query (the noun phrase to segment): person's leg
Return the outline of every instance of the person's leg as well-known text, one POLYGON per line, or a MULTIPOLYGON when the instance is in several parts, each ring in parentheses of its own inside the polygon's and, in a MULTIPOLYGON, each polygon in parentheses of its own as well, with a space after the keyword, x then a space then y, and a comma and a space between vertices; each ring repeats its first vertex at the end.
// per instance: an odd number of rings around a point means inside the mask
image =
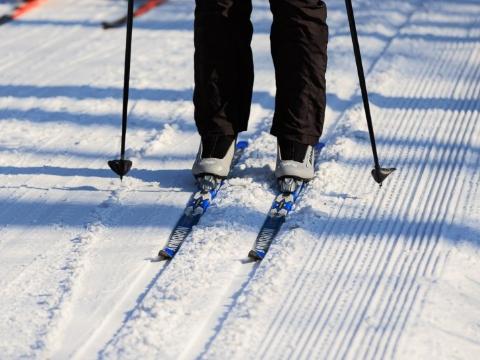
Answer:
POLYGON ((250 46, 253 30, 250 18, 252 8, 251 0, 196 0, 194 31, 194 37, 195 53, 194 57, 195 85, 194 93, 195 119, 198 131, 202 137, 221 136, 228 136, 235 137, 238 133, 247 129, 252 95, 253 81, 253 65, 252 54, 250 46))
POLYGON ((271 133, 284 142, 290 142, 307 145, 316 145, 322 133, 325 111, 326 99, 325 75, 327 64, 327 54, 328 28, 326 23, 327 11, 325 3, 320 0, 270 0, 270 4, 273 15, 273 22, 271 32, 271 48, 275 69, 277 91, 276 96, 275 111, 271 133))

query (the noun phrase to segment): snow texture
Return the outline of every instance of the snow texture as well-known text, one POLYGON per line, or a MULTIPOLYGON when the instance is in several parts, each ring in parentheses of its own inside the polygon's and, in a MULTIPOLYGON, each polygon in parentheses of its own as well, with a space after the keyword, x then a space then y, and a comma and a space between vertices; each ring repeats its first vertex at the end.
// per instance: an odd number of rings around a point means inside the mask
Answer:
MULTIPOLYGON (((99 22, 123 15, 127 6, 123 0, 51 1, 14 22, 0 26, 0 118, 2 129, 0 144, 0 359, 104 359, 287 359, 479 359, 480 351, 480 1, 474 0, 354 1, 361 45, 381 163, 399 168, 379 189, 370 176, 372 158, 343 1, 328 2, 330 33, 326 125, 322 140, 327 145, 317 157, 316 175, 262 263, 243 263, 275 195, 275 139, 268 133, 274 108, 274 73, 269 51, 270 14, 267 0, 254 0, 254 50, 256 74, 250 128, 240 138, 250 143, 216 200, 171 263, 151 261, 165 242, 195 187, 190 171, 199 140, 193 121, 193 1, 172 0, 135 21, 127 152, 135 167, 121 183, 107 167, 106 160, 118 158, 125 29, 102 30, 99 22)), ((13 2, 0 1, 0 9, 7 12, 13 2)))

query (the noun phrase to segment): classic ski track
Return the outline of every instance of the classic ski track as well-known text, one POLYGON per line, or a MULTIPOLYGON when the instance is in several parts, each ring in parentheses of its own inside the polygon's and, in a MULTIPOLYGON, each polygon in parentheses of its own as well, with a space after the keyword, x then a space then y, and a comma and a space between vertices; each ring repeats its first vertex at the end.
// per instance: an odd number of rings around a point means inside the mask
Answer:
MULTIPOLYGON (((114 303, 110 310, 104 315, 104 319, 98 328, 94 330, 87 340, 84 345, 73 354, 73 358, 80 358, 94 340, 96 335, 101 334, 108 325, 115 322, 114 315, 117 315, 123 307, 128 301, 135 289, 142 280, 146 280, 151 264, 146 264, 141 267, 140 272, 133 275, 130 284, 127 289, 122 289, 120 299, 114 303)), ((84 237, 91 233, 91 226, 101 227, 105 223, 112 219, 111 214, 121 210, 121 202, 112 205, 104 209, 104 204, 117 197, 116 193, 120 190, 120 194, 125 191, 129 192, 128 189, 121 188, 118 190, 110 190, 107 199, 95 207, 93 207, 89 217, 91 219, 85 223, 85 230, 73 237, 75 238, 84 237)), ((94 245, 94 241, 84 243, 79 252, 79 256, 75 257, 75 264, 68 264, 69 266, 74 265, 73 268, 79 268, 68 278, 63 280, 70 280, 71 284, 71 289, 58 305, 60 314, 63 308, 69 306, 76 290, 81 284, 73 283, 70 279, 81 279, 82 275, 89 270, 88 263, 82 267, 78 265, 84 263, 83 259, 88 256, 89 250, 94 245)), ((64 323, 61 317, 52 322, 55 326, 49 330, 54 332, 64 323)), ((144 294, 134 308, 127 312, 132 313, 141 305, 141 300, 145 297, 149 290, 147 289, 146 293, 144 294)), ((168 263, 164 263, 164 265, 157 273, 154 279, 156 281, 160 276, 168 263)), ((155 214, 145 218, 145 224, 152 223, 150 220, 156 216, 155 214)), ((104 163, 103 159, 99 159, 93 164, 100 163, 104 163)), ((142 148, 148 147, 152 142, 147 142, 142 148)), ((127 217, 130 215, 128 209, 123 215, 127 217)), ((115 223, 122 223, 121 216, 115 223)), ((162 193, 158 194, 159 200, 163 197, 162 193)), ((129 316, 124 319, 125 324, 131 316, 129 316)), ((75 179, 65 184, 68 185, 78 179, 75 179)), ((112 295, 112 299, 116 296, 112 295)), ((51 336, 50 332, 47 336, 51 336)))

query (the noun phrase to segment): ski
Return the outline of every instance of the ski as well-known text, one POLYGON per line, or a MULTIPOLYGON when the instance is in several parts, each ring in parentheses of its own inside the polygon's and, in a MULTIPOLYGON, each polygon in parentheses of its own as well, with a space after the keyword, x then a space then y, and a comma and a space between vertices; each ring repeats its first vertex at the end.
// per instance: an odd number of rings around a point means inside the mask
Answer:
POLYGON ((6 14, 0 17, 0 25, 2 25, 14 20, 20 17, 31 10, 39 6, 48 0, 25 0, 15 8, 8 14, 6 14))
MULTIPOLYGON (((198 224, 201 218, 217 195, 223 185, 224 180, 211 175, 207 175, 197 179, 199 190, 192 195, 181 217, 174 228, 165 247, 158 252, 158 260, 169 260, 173 258, 185 240, 191 232, 193 227, 198 224)), ((238 160, 248 144, 246 141, 241 141, 236 144, 236 150, 232 165, 233 166, 238 160)))
MULTIPOLYGON (((148 0, 136 8, 133 14, 134 18, 142 15, 148 12, 154 8, 166 2, 168 0, 148 0)), ((127 21, 127 15, 126 15, 116 20, 110 21, 106 21, 102 22, 103 29, 117 28, 125 25, 127 21)))
MULTIPOLYGON (((304 181, 292 178, 286 178, 279 181, 280 191, 276 197, 272 205, 265 221, 258 234, 253 248, 248 254, 248 258, 254 261, 259 261, 263 259, 282 226, 286 221, 288 215, 293 210, 296 203, 308 183, 304 181)), ((320 143, 316 147, 317 155, 325 145, 320 143)))

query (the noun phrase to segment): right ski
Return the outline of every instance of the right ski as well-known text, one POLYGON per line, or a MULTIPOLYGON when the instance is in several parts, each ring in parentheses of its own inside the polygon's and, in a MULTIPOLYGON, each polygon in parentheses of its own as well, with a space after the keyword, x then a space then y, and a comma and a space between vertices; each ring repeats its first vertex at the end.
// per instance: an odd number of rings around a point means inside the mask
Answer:
POLYGON ((284 192, 280 192, 275 199, 272 205, 268 215, 257 236, 254 247, 247 256, 254 261, 259 261, 264 258, 271 244, 279 232, 282 226, 285 222, 288 215, 292 211, 295 204, 305 186, 306 182, 304 181, 292 179, 284 179, 292 182, 292 191, 284 192))
MULTIPOLYGON (((158 260, 169 260, 173 258, 194 227, 200 220, 202 216, 210 206, 212 202, 217 195, 223 184, 224 180, 211 175, 206 175, 198 179, 199 190, 193 194, 184 211, 181 217, 177 223, 170 236, 167 245, 158 252, 158 260)), ((249 144, 245 141, 241 141, 236 144, 236 150, 234 158, 232 162, 232 167, 237 162, 244 150, 249 144)))
MULTIPOLYGON (((307 184, 307 182, 303 180, 292 178, 286 178, 279 180, 280 190, 272 205, 265 221, 258 234, 253 248, 248 254, 248 258, 253 261, 261 261, 266 255, 272 243, 279 232, 282 226, 285 222, 289 213, 293 210, 296 203, 307 184)), ((325 145, 324 143, 318 143, 315 147, 317 151, 317 156, 325 145)))
POLYGON ((18 18, 27 12, 39 6, 43 3, 47 1, 48 0, 24 0, 23 2, 14 9, 8 14, 6 14, 0 17, 0 25, 2 25, 14 20, 18 18))
MULTIPOLYGON (((168 0, 147 0, 146 2, 136 8, 133 14, 134 18, 142 15, 146 13, 156 7, 166 2, 168 0)), ((126 24, 127 20, 127 15, 126 15, 116 20, 110 21, 106 21, 102 22, 103 29, 107 29, 116 28, 120 27, 126 24)))

